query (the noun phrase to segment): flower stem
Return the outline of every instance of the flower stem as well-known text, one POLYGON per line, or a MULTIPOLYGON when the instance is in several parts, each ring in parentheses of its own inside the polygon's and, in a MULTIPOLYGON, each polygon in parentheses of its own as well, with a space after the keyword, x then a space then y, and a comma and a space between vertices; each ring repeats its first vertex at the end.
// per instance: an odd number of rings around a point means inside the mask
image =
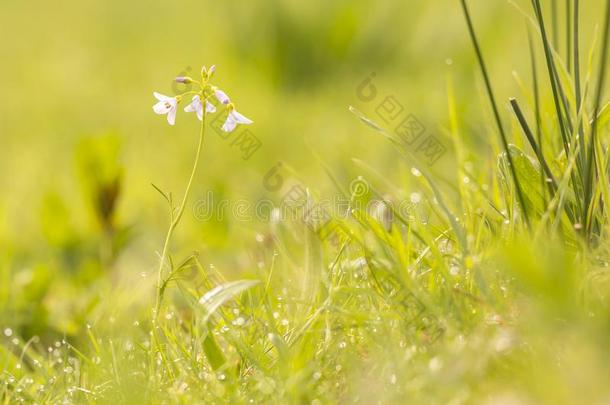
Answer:
POLYGON ((185 210, 188 199, 194 178, 196 174, 201 153, 204 144, 205 132, 205 121, 206 113, 204 111, 200 129, 199 140, 194 162, 190 177, 181 203, 176 214, 174 215, 173 206, 170 218, 170 225, 168 229, 163 247, 158 270, 157 290, 154 317, 156 320, 160 311, 161 304, 163 297, 163 270, 167 256, 168 247, 174 232, 180 221, 185 210))

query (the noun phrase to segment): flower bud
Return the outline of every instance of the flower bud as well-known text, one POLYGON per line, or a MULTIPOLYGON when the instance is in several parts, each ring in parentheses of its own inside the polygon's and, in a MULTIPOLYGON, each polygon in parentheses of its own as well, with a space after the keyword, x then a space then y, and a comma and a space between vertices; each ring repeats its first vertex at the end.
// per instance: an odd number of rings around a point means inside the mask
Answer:
POLYGON ((193 81, 192 78, 191 78, 187 76, 179 76, 175 78, 175 81, 178 83, 188 84, 192 82, 193 81))

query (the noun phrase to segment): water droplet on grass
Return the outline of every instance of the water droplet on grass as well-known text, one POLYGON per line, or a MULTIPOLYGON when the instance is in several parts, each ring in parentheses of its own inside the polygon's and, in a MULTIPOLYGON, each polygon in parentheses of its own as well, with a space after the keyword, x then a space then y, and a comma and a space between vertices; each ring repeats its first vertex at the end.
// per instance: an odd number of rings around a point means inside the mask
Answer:
POLYGON ((442 361, 437 357, 435 357, 431 359, 429 363, 429 369, 433 372, 438 371, 442 366, 442 361))

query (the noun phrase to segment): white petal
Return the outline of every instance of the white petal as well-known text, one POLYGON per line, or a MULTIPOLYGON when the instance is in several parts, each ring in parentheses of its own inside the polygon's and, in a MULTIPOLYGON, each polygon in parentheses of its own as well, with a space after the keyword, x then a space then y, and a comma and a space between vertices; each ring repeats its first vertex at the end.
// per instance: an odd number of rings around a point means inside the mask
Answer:
POLYGON ((223 104, 229 104, 230 102, 228 95, 221 90, 220 89, 216 89, 215 91, 215 95, 219 102, 223 104))
POLYGON ((206 112, 211 113, 215 113, 216 111, 216 107, 212 104, 210 102, 206 101, 206 112))
POLYGON ((202 107, 201 102, 199 96, 195 95, 197 96, 194 96, 191 103, 186 107, 184 109, 185 112, 197 112, 202 109, 202 107))
POLYGON ((171 105, 168 106, 168 102, 166 101, 160 101, 157 103, 152 107, 154 112, 157 114, 166 114, 171 109, 171 105))
POLYGON ((164 95, 157 92, 153 92, 154 97, 161 101, 166 101, 170 99, 173 99, 173 97, 169 97, 164 95))
POLYGON ((200 121, 204 120, 203 119, 203 108, 201 108, 197 110, 197 116, 200 121))
POLYGON ((231 132, 236 128, 237 124, 230 114, 222 127, 222 130, 225 132, 231 132))
POLYGON ((251 124, 254 122, 240 113, 235 110, 234 110, 230 112, 230 115, 234 121, 240 124, 251 124))
POLYGON ((174 125, 175 123, 177 109, 176 109, 174 105, 169 111, 167 115, 167 120, 170 125, 174 125))

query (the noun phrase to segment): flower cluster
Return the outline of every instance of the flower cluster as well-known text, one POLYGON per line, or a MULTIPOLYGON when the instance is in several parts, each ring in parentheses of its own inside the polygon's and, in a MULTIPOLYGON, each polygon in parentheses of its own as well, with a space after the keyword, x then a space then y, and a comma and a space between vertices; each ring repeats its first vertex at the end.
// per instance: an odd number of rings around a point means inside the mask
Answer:
POLYGON ((191 102, 184 109, 185 112, 195 112, 199 120, 203 120, 204 113, 214 113, 218 110, 215 105, 209 101, 213 97, 223 106, 228 110, 228 115, 226 120, 221 129, 226 132, 231 132, 236 128, 238 124, 251 124, 254 122, 238 112, 226 93, 217 87, 210 84, 209 82, 215 71, 215 66, 212 66, 208 69, 204 66, 201 71, 201 82, 186 76, 182 76, 175 78, 176 82, 186 84, 194 83, 200 86, 198 91, 189 91, 181 95, 173 97, 166 96, 157 92, 152 93, 158 101, 152 108, 155 113, 161 115, 167 115, 167 120, 170 125, 174 125, 178 106, 184 96, 193 94, 191 102))

